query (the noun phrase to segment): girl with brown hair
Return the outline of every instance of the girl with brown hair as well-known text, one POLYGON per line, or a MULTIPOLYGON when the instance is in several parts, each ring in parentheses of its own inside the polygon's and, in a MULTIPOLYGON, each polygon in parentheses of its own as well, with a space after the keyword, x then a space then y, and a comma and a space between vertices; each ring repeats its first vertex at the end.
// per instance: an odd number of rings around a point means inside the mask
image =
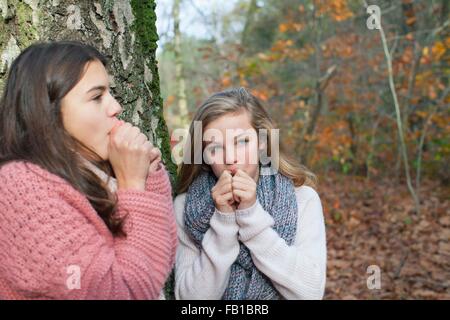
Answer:
POLYGON ((109 80, 104 56, 91 46, 76 42, 59 41, 32 45, 23 51, 12 64, 0 105, 0 299, 153 299, 158 297, 174 262, 176 242, 176 234, 170 183, 159 152, 139 129, 116 118, 123 109, 109 91, 109 80))

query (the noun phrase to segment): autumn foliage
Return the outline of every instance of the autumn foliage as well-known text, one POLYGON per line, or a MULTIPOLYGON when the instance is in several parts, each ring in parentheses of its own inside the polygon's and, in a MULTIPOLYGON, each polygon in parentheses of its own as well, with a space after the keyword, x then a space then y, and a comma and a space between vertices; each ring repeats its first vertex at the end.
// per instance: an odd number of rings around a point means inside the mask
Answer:
MULTIPOLYGON (((393 99, 388 82, 387 62, 378 30, 370 30, 366 24, 368 15, 362 1, 342 0, 331 1, 311 0, 278 1, 274 0, 254 1, 239 1, 231 12, 224 13, 220 39, 213 36, 209 39, 186 38, 185 43, 190 58, 186 58, 185 74, 191 81, 187 92, 191 114, 208 94, 232 86, 246 86, 264 102, 281 129, 282 141, 297 159, 317 173, 326 216, 330 259, 328 298, 450 298, 449 206, 450 174, 448 167, 450 155, 450 101, 449 88, 450 62, 449 1, 366 1, 380 6, 382 23, 392 59, 393 72, 412 183, 420 198, 421 214, 417 213, 406 187, 393 99), (386 286, 384 292, 368 291, 365 285, 365 271, 369 264, 379 264, 386 273, 386 286), (236 30, 231 25, 243 26, 236 30)), ((171 110, 175 96, 167 89, 166 109, 171 110)))

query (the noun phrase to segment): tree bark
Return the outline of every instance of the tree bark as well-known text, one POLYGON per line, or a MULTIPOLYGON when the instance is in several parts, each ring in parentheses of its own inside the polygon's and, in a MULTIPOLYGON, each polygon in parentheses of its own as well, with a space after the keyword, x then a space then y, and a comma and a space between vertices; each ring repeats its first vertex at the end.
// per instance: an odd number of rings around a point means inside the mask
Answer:
POLYGON ((37 41, 62 40, 76 40, 93 45, 109 58, 109 69, 112 93, 122 105, 123 111, 121 118, 138 126, 163 153, 163 160, 170 172, 174 174, 176 169, 171 160, 168 132, 162 111, 162 100, 160 96, 159 79, 155 56, 157 36, 155 22, 155 0, 102 0, 98 1, 48 0, 0 0, 0 92, 2 91, 7 72, 12 62, 24 48, 37 41))

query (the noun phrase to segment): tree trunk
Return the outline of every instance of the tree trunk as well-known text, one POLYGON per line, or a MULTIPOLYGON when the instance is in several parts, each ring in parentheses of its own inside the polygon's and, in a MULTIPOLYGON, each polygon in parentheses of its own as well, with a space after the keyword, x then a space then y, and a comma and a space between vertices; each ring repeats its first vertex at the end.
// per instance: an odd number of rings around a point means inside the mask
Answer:
POLYGON ((408 154, 405 141, 402 123, 402 116, 400 110, 400 106, 398 100, 397 93, 395 87, 393 70, 392 65, 392 57, 389 51, 385 34, 381 22, 379 22, 379 30, 385 56, 387 64, 388 72, 389 85, 391 92, 395 108, 397 125, 399 138, 400 147, 405 173, 408 189, 414 201, 415 205, 416 213, 420 215, 420 207, 419 198, 414 189, 411 178, 409 168, 408 154))
POLYGON ((171 162, 168 132, 163 116, 157 65, 155 57, 157 36, 155 22, 155 0, 103 0, 99 1, 47 0, 0 0, 0 92, 2 91, 7 71, 15 57, 25 48, 36 41, 60 40, 77 40, 93 45, 108 57, 112 92, 123 107, 121 118, 138 126, 163 153, 163 160, 170 172, 175 174, 175 165, 171 162))
POLYGON ((249 7, 247 11, 245 23, 242 33, 241 38, 241 46, 245 47, 247 43, 248 39, 249 31, 253 23, 255 13, 258 8, 256 0, 251 0, 249 7))

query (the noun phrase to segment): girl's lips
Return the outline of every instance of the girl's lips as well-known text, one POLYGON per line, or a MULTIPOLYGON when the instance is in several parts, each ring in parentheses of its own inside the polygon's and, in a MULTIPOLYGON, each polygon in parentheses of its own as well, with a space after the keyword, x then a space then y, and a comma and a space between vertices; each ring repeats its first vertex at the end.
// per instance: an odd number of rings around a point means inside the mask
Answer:
POLYGON ((123 124, 123 121, 116 118, 113 120, 113 124, 108 133, 109 135, 113 129, 117 126, 123 124))

